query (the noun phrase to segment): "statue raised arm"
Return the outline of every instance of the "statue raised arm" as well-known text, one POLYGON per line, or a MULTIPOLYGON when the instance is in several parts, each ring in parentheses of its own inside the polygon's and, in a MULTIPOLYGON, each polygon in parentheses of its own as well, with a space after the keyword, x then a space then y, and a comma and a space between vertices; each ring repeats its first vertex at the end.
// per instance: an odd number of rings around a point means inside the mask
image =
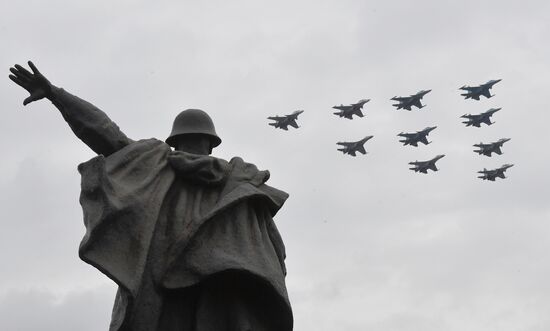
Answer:
POLYGON ((14 82, 29 92, 30 96, 25 99, 23 105, 45 98, 49 99, 60 111, 74 133, 80 139, 98 154, 109 155, 119 150, 132 142, 106 114, 93 105, 53 85, 36 67, 30 60, 28 64, 32 72, 17 64, 9 70, 12 74, 8 77, 14 82))

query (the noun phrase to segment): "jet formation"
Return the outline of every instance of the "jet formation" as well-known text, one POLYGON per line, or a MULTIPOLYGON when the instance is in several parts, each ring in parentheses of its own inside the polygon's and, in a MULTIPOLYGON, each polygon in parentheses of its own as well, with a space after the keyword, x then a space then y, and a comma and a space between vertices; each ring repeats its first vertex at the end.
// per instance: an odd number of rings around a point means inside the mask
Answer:
POLYGON ((491 125, 495 123, 496 122, 491 122, 491 116, 495 113, 502 109, 500 108, 492 108, 482 113, 473 115, 469 114, 465 114, 461 116, 461 118, 465 118, 467 120, 461 123, 465 123, 467 127, 470 126, 480 127, 483 122, 487 125, 491 125))
POLYGON ((426 106, 427 105, 422 105, 421 101, 424 96, 432 90, 422 90, 417 93, 407 97, 399 97, 395 96, 389 100, 397 101, 399 103, 391 105, 394 106, 398 109, 397 110, 401 109, 405 109, 409 111, 411 111, 412 107, 414 106, 420 109, 426 106))
POLYGON ((478 86, 463 86, 459 89, 467 92, 460 95, 465 96, 465 100, 470 98, 476 100, 480 100, 480 96, 485 96, 486 98, 490 98, 494 96, 490 94, 490 89, 497 83, 501 81, 501 79, 496 79, 498 80, 491 80, 486 83, 482 84, 478 86))
POLYGON ((484 169, 480 171, 477 172, 483 175, 479 176, 477 177, 480 178, 484 180, 494 181, 497 177, 502 179, 506 178, 505 174, 504 174, 506 170, 513 166, 513 164, 505 164, 499 168, 494 169, 490 170, 484 169))
POLYGON ((410 165, 413 165, 413 167, 408 169, 412 170, 416 172, 420 172, 426 174, 428 170, 437 171, 438 171, 438 168, 437 168, 435 163, 440 159, 444 157, 446 155, 437 155, 437 156, 430 160, 424 161, 419 161, 409 162, 410 165))
POLYGON ((480 142, 479 144, 475 144, 472 146, 479 148, 479 149, 473 151, 480 155, 484 155, 490 157, 492 156, 492 153, 497 153, 495 154, 501 155, 502 153, 501 148, 503 144, 512 139, 509 138, 504 138, 500 139, 496 142, 485 144, 480 142))
POLYGON ((409 145, 413 145, 411 146, 418 147, 419 142, 424 144, 427 145, 431 143, 427 139, 427 137, 431 131, 437 128, 437 126, 433 126, 435 127, 427 127, 424 129, 420 131, 418 131, 414 133, 406 133, 400 132, 397 136, 405 138, 403 140, 399 140, 399 142, 403 143, 404 146, 409 145))
POLYGON ((363 155, 367 153, 364 147, 365 142, 374 137, 372 136, 366 136, 366 137, 358 141, 354 142, 337 142, 336 144, 344 147, 336 149, 337 150, 355 157, 357 152, 361 153, 363 155))
POLYGON ((353 119, 353 115, 355 115, 359 117, 364 117, 364 114, 362 113, 362 109, 365 103, 369 102, 371 100, 369 99, 362 99, 357 102, 357 103, 345 106, 342 104, 339 106, 334 106, 331 108, 341 110, 338 112, 334 112, 335 115, 349 119, 353 119))
POLYGON ((276 128, 280 128, 286 131, 287 131, 289 125, 295 128, 299 128, 299 127, 296 121, 299 118, 297 117, 305 111, 301 110, 298 110, 289 115, 279 116, 268 117, 269 120, 273 120, 276 122, 270 123, 268 124, 276 128))
MULTIPOLYGON (((420 109, 426 107, 422 103, 423 97, 433 90, 422 90, 417 93, 406 97, 394 97, 390 99, 398 103, 392 104, 397 110, 402 109, 411 111, 413 107, 420 109)), ((364 106, 371 99, 362 99, 357 102, 347 105, 340 104, 332 107, 338 111, 332 113, 342 118, 353 120, 355 116, 361 118, 365 116, 362 111, 364 106)), ((421 143, 427 145, 431 143, 428 139, 428 135, 438 126, 431 126, 419 131, 406 133, 402 132, 397 135, 404 146, 410 145, 416 147, 421 143)), ((460 95, 468 99, 480 100, 481 95, 487 98, 493 97, 490 92, 491 88, 502 79, 497 79, 478 86, 463 86, 459 89, 466 92, 460 95)), ((465 114, 459 117, 466 120, 462 122, 467 127, 472 126, 480 128, 481 124, 492 125, 491 116, 502 108, 492 108, 479 114, 465 114)), ((359 153, 363 155, 367 154, 364 145, 367 141, 373 138, 373 136, 367 136, 361 140, 352 142, 337 142, 337 150, 354 157, 359 153)), ((493 153, 501 156, 503 144, 510 140, 510 138, 502 138, 495 142, 474 144, 474 152, 491 158, 493 153)), ((283 130, 288 130, 288 126, 299 128, 297 121, 299 115, 305 111, 298 110, 289 115, 268 117, 269 120, 276 121, 268 124, 283 130)), ((440 154, 429 160, 409 162, 410 170, 426 174, 428 170, 439 171, 435 163, 446 155, 440 154)), ((513 165, 505 164, 500 168, 489 170, 485 169, 478 172, 483 175, 478 177, 486 180, 495 181, 495 178, 505 178, 504 172, 513 165)))

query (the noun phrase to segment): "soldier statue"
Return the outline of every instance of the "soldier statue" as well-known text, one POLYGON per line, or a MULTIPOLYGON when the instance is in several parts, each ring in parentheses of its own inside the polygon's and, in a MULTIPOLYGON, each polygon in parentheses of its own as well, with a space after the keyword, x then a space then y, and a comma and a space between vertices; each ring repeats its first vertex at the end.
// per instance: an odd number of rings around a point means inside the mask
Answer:
POLYGON ((29 61, 30 71, 19 65, 10 68, 10 79, 30 93, 23 105, 45 98, 55 105, 76 136, 99 155, 77 167, 82 177, 80 201, 83 211, 86 232, 79 249, 79 257, 113 280, 118 286, 110 327, 110 331, 290 331, 294 324, 285 284, 285 248, 272 218, 288 197, 286 193, 265 184, 270 172, 258 170, 256 166, 236 157, 228 161, 211 156, 212 149, 221 143, 210 117, 203 110, 191 109, 182 111, 175 119, 171 133, 165 142, 153 139, 135 141, 127 137, 107 115, 93 105, 55 86, 29 61))

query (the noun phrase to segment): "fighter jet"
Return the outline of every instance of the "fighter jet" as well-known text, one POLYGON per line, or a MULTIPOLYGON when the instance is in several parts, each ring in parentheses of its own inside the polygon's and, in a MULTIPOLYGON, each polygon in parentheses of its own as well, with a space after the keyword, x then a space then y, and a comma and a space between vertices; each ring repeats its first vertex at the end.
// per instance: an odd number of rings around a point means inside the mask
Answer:
POLYGON ((271 123, 268 124, 276 128, 280 128, 286 131, 287 130, 289 125, 295 128, 299 128, 299 127, 296 122, 297 119, 300 114, 304 112, 303 110, 298 110, 289 115, 281 116, 268 117, 269 120, 273 120, 277 122, 271 123))
POLYGON ((435 164, 438 160, 444 157, 446 155, 437 155, 437 156, 430 160, 425 161, 421 161, 409 162, 409 164, 414 166, 414 167, 408 169, 415 171, 416 172, 420 172, 426 174, 429 169, 433 171, 438 171, 438 169, 435 164))
POLYGON ((364 115, 361 111, 365 103, 369 102, 371 100, 369 99, 362 99, 357 102, 357 103, 345 106, 342 104, 339 106, 334 106, 331 108, 341 110, 338 112, 334 112, 334 114, 348 119, 352 119, 353 115, 357 115, 359 117, 363 117, 364 115))
POLYGON ((461 118, 465 118, 468 119, 464 122, 461 122, 465 124, 466 124, 467 128, 469 126, 481 127, 479 126, 483 123, 489 125, 496 123, 491 121, 490 117, 496 112, 502 109, 500 108, 492 108, 483 113, 474 115, 468 114, 462 115, 461 118))
POLYGON ((399 102, 396 104, 391 105, 397 107, 397 110, 404 108, 405 109, 409 111, 410 111, 412 106, 416 106, 419 110, 427 105, 422 105, 421 100, 425 95, 431 91, 432 90, 422 90, 422 91, 407 97, 400 97, 394 96, 394 97, 390 99, 399 102))
POLYGON ((503 179, 506 178, 505 174, 504 174, 507 169, 513 166, 513 164, 505 164, 499 168, 490 170, 488 170, 484 168, 485 169, 477 172, 483 175, 479 176, 477 177, 480 178, 484 180, 494 181, 498 177, 503 179))
POLYGON ((427 127, 424 129, 415 133, 404 133, 402 132, 396 136, 399 136, 405 138, 404 140, 400 140, 398 141, 404 144, 404 146, 409 145, 411 145, 415 147, 418 147, 418 143, 420 142, 426 145, 432 142, 427 141, 427 137, 431 131, 437 128, 437 126, 433 126, 435 127, 427 127))
POLYGON ((485 155, 491 157, 493 152, 499 155, 503 154, 502 153, 501 148, 505 142, 506 142, 512 139, 508 138, 502 138, 495 142, 487 144, 481 143, 472 145, 475 147, 478 147, 479 149, 473 151, 481 155, 485 155))
POLYGON ((356 156, 356 152, 360 152, 361 154, 365 154, 367 153, 364 147, 364 143, 370 139, 374 137, 372 136, 366 136, 366 137, 358 141, 354 142, 337 142, 336 144, 344 147, 336 149, 337 150, 355 157, 356 156))
POLYGON ((478 85, 480 86, 463 86, 459 89, 467 92, 460 95, 464 96, 466 100, 470 98, 476 100, 480 100, 480 96, 482 95, 486 97, 486 98, 490 98, 494 96, 490 94, 490 89, 497 83, 501 81, 501 79, 496 79, 498 80, 491 80, 484 84, 478 85))

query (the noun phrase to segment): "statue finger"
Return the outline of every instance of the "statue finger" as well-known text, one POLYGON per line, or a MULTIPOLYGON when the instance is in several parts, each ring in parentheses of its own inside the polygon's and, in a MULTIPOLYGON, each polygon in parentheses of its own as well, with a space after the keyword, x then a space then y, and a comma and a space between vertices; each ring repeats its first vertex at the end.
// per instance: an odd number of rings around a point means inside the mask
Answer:
POLYGON ((19 78, 17 76, 13 75, 9 75, 9 78, 14 82, 20 86, 26 89, 27 89, 27 84, 19 78))
POLYGON ((28 81, 29 79, 29 77, 23 74, 18 70, 14 68, 10 68, 10 72, 16 77, 23 81, 28 81))
POLYGON ((34 101, 32 97, 28 97, 23 101, 23 105, 25 106, 30 103, 34 101))
POLYGON ((9 75, 17 79, 17 83, 22 86, 26 88, 32 85, 32 81, 29 78, 22 75, 18 72, 16 71, 11 73, 13 74, 11 75, 9 75))
POLYGON ((19 76, 19 71, 13 67, 10 67, 9 69, 11 73, 12 73, 17 76, 19 76))
POLYGON ((36 96, 36 95, 32 95, 28 97, 23 101, 23 105, 25 106, 30 103, 32 102, 40 99, 41 98, 36 96))
POLYGON ((15 67, 21 74, 28 77, 28 78, 32 78, 33 75, 30 72, 20 65, 16 64, 15 67))
POLYGON ((35 75, 39 75, 41 74, 40 72, 33 63, 32 61, 28 61, 28 64, 31 69, 35 75))

